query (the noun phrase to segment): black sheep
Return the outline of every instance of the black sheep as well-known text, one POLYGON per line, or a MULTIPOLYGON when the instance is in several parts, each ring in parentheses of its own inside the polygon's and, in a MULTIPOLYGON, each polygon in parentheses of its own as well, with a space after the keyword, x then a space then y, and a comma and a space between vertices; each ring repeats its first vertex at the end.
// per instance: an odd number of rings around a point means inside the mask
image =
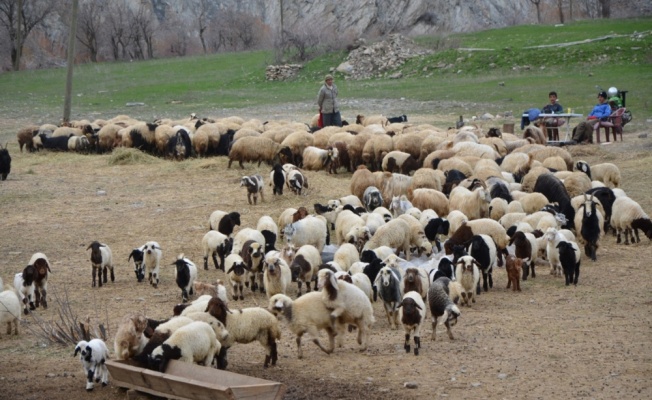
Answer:
POLYGON ((408 122, 407 116, 404 113, 403 115, 396 117, 389 117, 388 120, 389 123, 401 123, 408 122))
POLYGON ((276 163, 272 169, 273 173, 273 195, 283 195, 283 187, 285 183, 285 172, 280 164, 276 163))
POLYGON ((44 133, 38 135, 44 148, 46 149, 55 150, 68 151, 68 141, 72 134, 68 136, 62 136, 52 137, 48 138, 44 133))
POLYGON ((179 160, 186 159, 191 156, 192 144, 189 135, 188 131, 184 129, 179 129, 175 135, 168 140, 167 147, 167 153, 168 157, 179 160))
POLYGON ((560 241, 556 246, 559 251, 559 258, 563 268, 565 277, 565 283, 567 287, 571 283, 577 285, 580 269, 580 256, 579 249, 570 242, 564 241, 560 241))
POLYGON ((513 201, 513 198, 506 184, 502 180, 498 179, 492 179, 492 182, 490 190, 490 196, 492 199, 497 198, 501 198, 505 200, 509 203, 513 201))
POLYGON ((236 132, 230 128, 226 133, 220 135, 220 138, 216 149, 215 150, 216 155, 228 156, 231 145, 233 141, 234 136, 236 132))
POLYGON ((223 217, 218 223, 217 227, 210 226, 211 229, 215 229, 219 232, 229 237, 233 232, 235 225, 240 226, 241 221, 240 220, 240 214, 237 212, 231 212, 223 217))
POLYGON ((434 241, 438 252, 441 251, 441 244, 438 238, 438 235, 448 235, 450 227, 450 224, 448 220, 443 218, 438 217, 429 220, 424 229, 425 234, 429 241, 432 242, 434 241))
POLYGON ((0 146, 0 178, 3 182, 7 177, 10 172, 11 168, 11 158, 9 153, 7 149, 0 146))
MULTIPOLYGON (((377 301, 378 289, 374 283, 379 272, 385 265, 376 255, 376 258, 370 261, 368 265, 364 267, 363 272, 369 279, 372 283, 373 297, 374 302, 377 301)), ((371 252, 371 250, 365 250, 371 252)))
POLYGON ((489 288, 493 288, 492 270, 494 261, 496 256, 495 251, 496 246, 491 237, 484 237, 476 234, 471 240, 469 249, 469 253, 478 263, 482 272, 483 282, 483 288, 486 293, 489 288), (492 252, 489 244, 484 240, 491 240, 493 245, 494 253, 492 258, 492 252))
POLYGON ((595 262, 597 258, 597 248, 599 247, 598 242, 601 232, 598 217, 596 213, 596 202, 593 200, 593 195, 590 198, 585 195, 585 203, 580 206, 583 213, 582 220, 581 235, 585 242, 585 254, 595 262))
POLYGON ((574 229, 574 222, 575 211, 571 204, 570 197, 567 190, 561 180, 550 173, 545 173, 538 177, 534 187, 533 192, 539 192, 546 196, 546 197, 550 203, 558 203, 560 211, 566 216, 566 224, 562 225, 564 229, 574 229))
POLYGON ((609 228, 611 227, 610 222, 612 214, 613 204, 616 198, 613 190, 607 187, 599 187, 597 188, 593 188, 587 191, 586 194, 593 195, 593 197, 598 199, 602 205, 603 209, 605 213, 604 220, 604 233, 608 232, 609 228))

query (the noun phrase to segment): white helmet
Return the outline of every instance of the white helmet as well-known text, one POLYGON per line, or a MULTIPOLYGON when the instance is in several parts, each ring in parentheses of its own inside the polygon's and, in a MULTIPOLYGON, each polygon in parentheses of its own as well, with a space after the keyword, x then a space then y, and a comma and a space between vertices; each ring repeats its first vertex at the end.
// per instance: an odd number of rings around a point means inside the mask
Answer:
POLYGON ((617 96, 618 92, 618 89, 615 87, 611 87, 608 89, 608 93, 609 97, 612 97, 617 96))

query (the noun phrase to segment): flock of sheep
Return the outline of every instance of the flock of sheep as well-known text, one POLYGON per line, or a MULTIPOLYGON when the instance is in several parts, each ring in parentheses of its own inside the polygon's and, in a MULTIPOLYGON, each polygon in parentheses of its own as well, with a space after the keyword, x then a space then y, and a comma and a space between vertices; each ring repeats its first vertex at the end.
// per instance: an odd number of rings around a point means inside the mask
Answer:
MULTIPOLYGON (((114 358, 135 360, 145 366, 163 371, 170 359, 227 367, 227 350, 236 343, 260 342, 265 350, 264 366, 276 364, 280 318, 296 336, 298 358, 302 358, 301 338, 306 332, 322 351, 332 353, 348 330, 356 329, 361 352, 366 349, 375 319, 372 305, 380 296, 388 323, 395 330, 402 324, 405 330, 404 349, 417 355, 429 305, 434 341, 437 325, 445 325, 450 339, 463 305, 471 307, 479 293, 493 288, 492 268, 506 266, 509 287, 520 292, 522 280, 536 277, 536 265, 548 265, 552 275, 565 277, 565 285, 578 284, 582 254, 596 261, 601 240, 613 229, 618 242, 640 242, 639 229, 652 240, 652 222, 641 206, 620 188, 622 178, 617 166, 609 163, 592 165, 580 160, 574 161, 566 149, 546 146, 546 137, 537 127, 529 127, 521 138, 492 129, 485 133, 474 127, 444 130, 428 125, 389 122, 382 116, 360 118, 361 124, 326 128, 312 132, 307 124, 275 121, 266 123, 232 117, 220 120, 192 118, 185 120, 145 123, 122 116, 109 121, 81 122, 72 127, 29 127, 17 134, 22 149, 49 148, 52 138, 65 137, 68 148, 77 150, 83 136, 96 151, 107 151, 117 146, 136 147, 149 152, 178 159, 193 155, 226 155, 231 162, 266 162, 273 166, 268 180, 274 195, 282 195, 284 186, 298 193, 308 185, 305 171, 352 172, 350 195, 316 204, 312 214, 303 205, 279 211, 279 216, 262 216, 255 227, 242 227, 239 212, 217 210, 208 217, 210 231, 201 239, 205 270, 209 268, 209 257, 225 278, 212 284, 198 282, 198 266, 182 254, 175 260, 175 278, 183 301, 164 322, 137 315, 124 316, 114 340, 114 358), (235 311, 228 306, 259 290, 268 298, 268 308, 250 307, 235 311), (329 344, 321 344, 318 333, 325 329, 329 344), (297 282, 296 293, 290 283, 297 282)), ((37 252, 23 271, 15 276, 15 287, 0 293, 0 320, 17 333, 22 301, 25 315, 40 304, 46 307, 47 273, 51 267, 45 255, 37 252)), ((131 252, 136 279, 159 285, 162 247, 151 240, 131 252)), ((93 390, 93 379, 108 383, 104 362, 109 354, 105 344, 97 339, 76 346, 88 375, 87 390, 93 390)), ((114 280, 112 252, 106 243, 91 242, 92 286, 107 284, 108 272, 114 280)), ((262 175, 243 176, 249 204, 255 206, 266 188, 262 175)))

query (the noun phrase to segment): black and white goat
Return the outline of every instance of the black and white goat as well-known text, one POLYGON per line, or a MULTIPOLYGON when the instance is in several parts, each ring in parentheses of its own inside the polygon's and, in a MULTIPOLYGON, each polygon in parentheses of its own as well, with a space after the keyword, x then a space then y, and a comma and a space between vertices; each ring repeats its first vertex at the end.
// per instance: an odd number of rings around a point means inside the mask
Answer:
POLYGON ((134 271, 138 282, 142 282, 145 276, 143 261, 144 261, 144 246, 133 249, 128 258, 129 262, 133 257, 134 267, 134 271))
POLYGON ((492 274, 493 266, 496 262, 497 254, 497 249, 495 243, 491 237, 487 235, 482 234, 480 235, 476 235, 471 239, 468 250, 470 256, 472 256, 478 263, 482 274, 483 288, 486 293, 489 288, 493 288, 493 283, 492 274))
POLYGON ((286 177, 287 181, 287 184, 292 191, 297 195, 301 195, 303 190, 308 187, 307 178, 297 168, 288 172, 286 177))
POLYGON ((87 379, 86 388, 87 391, 92 391, 94 387, 94 379, 98 382, 102 381, 102 386, 108 386, 108 370, 105 363, 108 358, 109 360, 109 352, 105 343, 100 339, 93 339, 89 341, 81 340, 75 347, 74 357, 80 352, 80 359, 87 379))
POLYGON ((247 198, 250 205, 252 204, 252 196, 253 198, 253 204, 256 205, 257 203, 258 196, 260 193, 261 200, 264 201, 264 195, 263 191, 264 189, 264 185, 262 176, 258 174, 242 177, 241 180, 240 186, 243 186, 247 188, 247 198))
POLYGON ((177 160, 181 160, 189 158, 191 155, 192 145, 189 133, 187 129, 180 126, 175 126, 176 134, 169 139, 167 145, 167 155, 171 158, 177 160))
POLYGON ((193 284, 197 277, 197 267, 192 261, 184 256, 184 254, 180 254, 172 265, 175 265, 175 279, 178 286, 182 291, 182 302, 185 303, 189 300, 189 295, 193 295, 193 284))
POLYGON ((394 123, 404 123, 408 122, 408 120, 407 115, 404 114, 397 117, 388 117, 387 119, 389 124, 394 123))
POLYGON ((105 244, 95 241, 88 246, 86 250, 91 249, 92 279, 92 287, 96 287, 96 275, 97 277, 97 285, 101 288, 103 283, 107 283, 107 273, 110 268, 111 280, 113 283, 115 280, 114 270, 112 260, 112 253, 110 248, 105 244), (103 280, 101 279, 103 274, 103 280))

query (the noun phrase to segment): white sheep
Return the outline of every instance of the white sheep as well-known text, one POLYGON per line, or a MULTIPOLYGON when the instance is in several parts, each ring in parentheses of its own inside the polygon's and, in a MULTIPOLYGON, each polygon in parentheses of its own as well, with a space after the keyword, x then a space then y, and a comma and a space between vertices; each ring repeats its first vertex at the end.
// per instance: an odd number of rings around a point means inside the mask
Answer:
MULTIPOLYGON (((332 353, 334 349, 335 337, 338 334, 332 325, 330 314, 330 310, 326 308, 322 299, 322 293, 318 292, 307 293, 294 301, 284 294, 276 294, 269 299, 269 305, 268 309, 277 316, 282 316, 287 320, 290 330, 296 335, 297 353, 299 359, 303 358, 301 343, 302 336, 307 332, 312 337, 312 341, 323 351, 328 354, 332 353), (329 339, 329 343, 328 347, 323 347, 319 340, 319 330, 326 330, 329 339)), ((341 324, 336 324, 340 331, 341 324)))
POLYGON ((263 281, 266 293, 268 298, 276 294, 287 294, 287 289, 291 281, 292 275, 290 268, 286 262, 281 258, 279 252, 270 252, 265 257, 263 265, 263 281))
POLYGON ((344 243, 335 251, 332 262, 336 263, 342 271, 348 271, 353 263, 360 261, 358 250, 354 244, 348 243, 344 243))
POLYGON ((309 216, 293 223, 286 227, 286 236, 295 246, 299 247, 308 244, 315 246, 321 254, 326 243, 328 232, 327 220, 321 216, 309 216))
POLYGON ((426 256, 430 256, 432 253, 432 245, 425 235, 424 229, 419 221, 414 217, 410 215, 404 214, 398 217, 398 219, 401 219, 407 222, 410 227, 410 242, 411 248, 415 248, 419 256, 424 252, 426 256))
MULTIPOLYGON (((0 293, 0 328, 6 323, 6 332, 9 336, 12 332, 12 325, 13 327, 13 334, 18 335, 19 331, 18 327, 21 319, 21 310, 20 301, 16 291, 10 288, 8 288, 0 293)), ((3 286, 2 279, 0 279, 0 290, 3 286)))
POLYGON ((648 238, 652 240, 652 223, 649 216, 637 202, 628 197, 617 197, 612 206, 611 226, 617 231, 617 243, 621 243, 621 234, 624 230, 625 236, 625 240, 624 244, 629 244, 629 233, 632 237, 631 243, 634 243, 634 234, 636 237, 636 242, 641 242, 638 233, 638 229, 641 229, 648 238))
POLYGON ((370 301, 373 301, 373 289, 372 284, 368 276, 364 274, 363 269, 358 270, 360 271, 353 272, 353 267, 348 273, 343 271, 335 272, 337 279, 345 281, 352 284, 357 287, 361 290, 366 294, 370 301))
POLYGON ((461 256, 456 263, 456 276, 464 290, 462 293, 462 303, 470 307, 471 306, 470 302, 475 303, 475 293, 480 294, 480 272, 478 263, 472 256, 461 256))
POLYGON ((148 274, 149 283, 156 289, 158 285, 160 280, 160 262, 162 258, 162 250, 160 246, 157 242, 153 241, 149 241, 145 243, 143 253, 144 251, 143 265, 148 274))
POLYGON ((84 340, 78 342, 75 348, 74 357, 80 352, 80 360, 87 380, 86 387, 86 391, 92 391, 94 387, 94 379, 99 382, 101 381, 103 386, 108 386, 108 370, 105 363, 109 358, 109 351, 105 343, 100 339, 93 339, 88 342, 84 340))
POLYGON ((379 228, 376 233, 364 246, 363 250, 374 249, 381 246, 386 246, 397 249, 397 252, 403 251, 408 261, 411 259, 410 245, 411 233, 409 224, 405 221, 401 219, 394 219, 379 228))
POLYGON ((488 210, 491 199, 489 192, 483 187, 479 187, 471 191, 460 185, 454 188, 449 195, 449 206, 450 210, 458 210, 462 212, 471 220, 483 218, 488 216, 488 210))
POLYGON ((271 363, 275 365, 278 357, 276 340, 280 339, 280 332, 277 319, 271 312, 264 308, 256 307, 247 308, 233 312, 230 311, 222 300, 217 298, 213 298, 208 303, 206 310, 209 314, 216 318, 223 323, 229 333, 228 337, 222 341, 222 347, 218 360, 218 367, 222 369, 226 368, 227 364, 226 358, 228 349, 235 343, 250 343, 256 340, 266 349, 266 355, 264 365, 265 369, 271 363))
POLYGON ((410 291, 404 294, 401 302, 398 307, 399 309, 399 319, 403 324, 405 331, 405 339, 404 348, 408 354, 410 351, 410 337, 413 332, 414 339, 414 354, 419 355, 420 341, 420 332, 425 322, 426 310, 425 304, 420 294, 414 291, 410 291))
POLYGON ((214 329, 208 323, 201 321, 194 321, 177 329, 163 344, 152 351, 151 358, 152 365, 156 366, 161 373, 165 371, 170 360, 177 360, 188 363, 200 362, 205 366, 211 366, 215 355, 220 352, 221 346, 217 339, 214 329))
POLYGON ((371 213, 365 213, 361 215, 361 217, 365 223, 365 227, 369 230, 369 237, 373 236, 379 227, 385 224, 386 222, 382 215, 377 213, 373 212, 371 213))
POLYGON ((227 276, 227 282, 232 291, 232 296, 233 300, 238 300, 238 290, 240 294, 239 298, 244 301, 243 287, 244 285, 249 286, 248 274, 250 271, 243 259, 239 254, 230 254, 226 259, 224 263, 225 268, 225 272, 227 276))
POLYGON ((338 318, 343 317, 345 323, 355 324, 358 329, 358 335, 357 340, 361 347, 360 350, 365 351, 368 345, 368 332, 371 326, 374 322, 373 309, 370 301, 367 295, 361 290, 355 286, 341 280, 336 279, 335 275, 332 271, 325 269, 321 269, 318 275, 318 286, 322 291, 322 300, 327 308, 332 310, 330 316, 333 327, 338 318))

